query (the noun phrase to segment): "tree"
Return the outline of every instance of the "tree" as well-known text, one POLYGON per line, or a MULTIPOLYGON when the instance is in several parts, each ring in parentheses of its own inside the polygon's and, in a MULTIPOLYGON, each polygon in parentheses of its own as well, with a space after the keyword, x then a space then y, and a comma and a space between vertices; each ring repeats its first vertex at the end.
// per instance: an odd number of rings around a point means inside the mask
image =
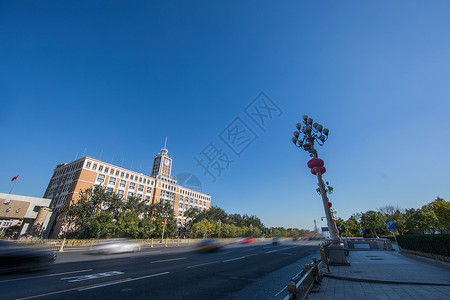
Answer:
POLYGON ((355 216, 351 216, 346 222, 347 223, 348 233, 352 236, 360 236, 361 225, 360 224, 355 216))
POLYGON ((336 225, 341 236, 345 236, 349 235, 348 230, 349 228, 347 222, 345 222, 342 218, 338 218, 336 221, 336 225))
POLYGON ((385 221, 381 213, 373 211, 368 211, 366 212, 361 214, 361 226, 365 233, 370 233, 373 237, 377 237, 379 233, 380 234, 386 233, 385 225, 384 221, 385 221))
POLYGON ((439 228, 441 232, 449 232, 450 230, 450 202, 448 202, 441 198, 437 197, 437 199, 431 203, 432 207, 432 209, 437 219, 439 228))

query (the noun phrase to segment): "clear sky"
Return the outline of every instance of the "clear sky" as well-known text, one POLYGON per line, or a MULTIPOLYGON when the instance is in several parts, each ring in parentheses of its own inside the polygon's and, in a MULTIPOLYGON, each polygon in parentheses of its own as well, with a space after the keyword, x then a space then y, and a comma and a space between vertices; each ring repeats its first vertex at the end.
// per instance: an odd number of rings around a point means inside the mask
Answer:
POLYGON ((12 176, 20 174, 13 193, 42 197, 56 165, 84 154, 148 174, 154 156, 162 147, 167 135, 169 154, 174 158, 173 175, 187 171, 197 176, 202 183, 203 191, 212 195, 212 203, 231 213, 258 215, 267 226, 313 228, 314 218, 322 226, 323 207, 316 189, 316 179, 307 168, 308 154, 292 145, 291 138, 296 124, 304 113, 330 129, 330 138, 318 151, 327 168, 325 177, 336 190, 329 198, 341 218, 347 219, 351 214, 391 204, 404 208, 419 207, 440 196, 450 201, 450 177, 449 173, 450 125, 450 1, 284 1, 280 4, 273 1, 110 1, 0 1, 0 8, 0 192, 10 192, 12 176), (232 161, 215 182, 194 162, 211 142, 232 161), (262 91, 280 108, 260 128, 244 111, 262 91), (247 136, 233 139, 235 153, 224 142, 233 128, 246 128, 247 136))

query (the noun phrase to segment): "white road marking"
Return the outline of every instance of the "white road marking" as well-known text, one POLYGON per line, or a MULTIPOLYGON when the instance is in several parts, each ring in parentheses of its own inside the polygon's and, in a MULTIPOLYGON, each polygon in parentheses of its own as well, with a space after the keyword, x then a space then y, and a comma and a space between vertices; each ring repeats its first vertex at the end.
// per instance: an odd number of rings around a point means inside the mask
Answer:
POLYGON ((286 285, 283 289, 273 296, 275 296, 275 297, 282 293, 287 287, 286 285))
POLYGON ((228 262, 242 259, 246 258, 246 256, 244 256, 242 257, 230 259, 223 261, 224 262, 228 262))
POLYGON ((66 282, 77 282, 82 281, 95 279, 113 276, 124 274, 124 272, 118 271, 109 271, 111 272, 107 272, 92 274, 72 277, 62 278, 59 280, 69 280, 66 282))
POLYGON ((181 258, 177 258, 162 260, 156 261, 152 261, 149 263, 153 263, 166 262, 171 261, 182 260, 187 259, 187 257, 179 257, 181 258))
POLYGON ((297 247, 299 246, 293 246, 291 247, 286 248, 275 250, 270 251, 263 253, 266 254, 273 253, 275 252, 282 251, 290 249, 297 247))
POLYGON ((79 289, 77 290, 79 291, 83 291, 97 288, 102 287, 118 284, 128 282, 139 280, 143 279, 148 278, 159 276, 168 274, 171 272, 164 272, 162 273, 154 274, 140 277, 136 278, 133 278, 119 281, 110 283, 97 285, 85 288, 79 289))

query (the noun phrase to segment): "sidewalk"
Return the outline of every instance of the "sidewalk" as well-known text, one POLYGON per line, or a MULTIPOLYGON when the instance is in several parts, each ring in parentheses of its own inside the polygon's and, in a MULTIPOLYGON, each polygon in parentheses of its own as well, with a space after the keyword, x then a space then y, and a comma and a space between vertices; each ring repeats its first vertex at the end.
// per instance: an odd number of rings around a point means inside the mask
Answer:
POLYGON ((330 273, 323 272, 325 276, 320 287, 320 293, 310 293, 307 299, 414 299, 450 299, 450 264, 429 261, 392 251, 351 251, 348 260, 352 266, 330 266, 330 273))

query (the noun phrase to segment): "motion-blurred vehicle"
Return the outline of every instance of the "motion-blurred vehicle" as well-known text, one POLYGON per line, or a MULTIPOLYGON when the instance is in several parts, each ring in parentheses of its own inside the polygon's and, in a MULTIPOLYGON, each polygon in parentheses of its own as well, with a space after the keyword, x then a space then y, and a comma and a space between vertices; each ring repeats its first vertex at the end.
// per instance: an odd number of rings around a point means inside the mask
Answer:
POLYGON ((93 245, 90 250, 91 253, 96 254, 114 254, 132 252, 140 252, 141 248, 140 244, 130 240, 126 239, 111 239, 109 240, 103 241, 93 245))
POLYGON ((245 238, 239 243, 244 244, 249 244, 255 242, 255 239, 251 237, 246 237, 248 238, 245 238))
POLYGON ((238 244, 242 242, 244 239, 245 238, 238 238, 234 239, 231 243, 231 244, 235 244, 238 243, 238 244))
POLYGON ((279 245, 281 242, 281 238, 277 237, 272 240, 272 245, 279 245))
POLYGON ((203 252, 210 252, 219 250, 224 247, 223 246, 221 243, 213 239, 205 239, 198 243, 194 248, 196 251, 203 252))
POLYGON ((4 241, 0 241, 0 273, 14 272, 29 271, 33 271, 45 268, 49 266, 54 262, 56 258, 56 254, 52 252, 47 251, 43 251, 31 248, 19 246, 11 242, 4 241))

